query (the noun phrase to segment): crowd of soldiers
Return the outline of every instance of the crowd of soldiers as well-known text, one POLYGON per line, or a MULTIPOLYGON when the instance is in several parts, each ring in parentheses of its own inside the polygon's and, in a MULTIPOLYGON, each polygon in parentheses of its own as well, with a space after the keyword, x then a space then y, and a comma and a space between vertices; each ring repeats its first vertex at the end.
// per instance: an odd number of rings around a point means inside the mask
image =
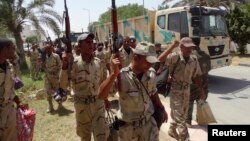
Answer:
MULTIPOLYGON (((44 86, 47 96, 48 106, 47 113, 54 113, 53 96, 57 91, 60 88, 73 97, 74 101, 76 124, 76 132, 82 141, 91 141, 92 132, 95 141, 106 141, 109 135, 109 129, 106 118, 106 112, 109 108, 108 97, 117 92, 119 96, 119 111, 117 115, 119 123, 119 129, 118 133, 120 141, 158 141, 160 126, 153 115, 157 108, 161 109, 163 117, 163 121, 168 122, 168 115, 159 97, 156 86, 156 78, 160 71, 161 66, 167 65, 170 71, 175 71, 172 76, 169 75, 167 79, 172 82, 170 94, 170 105, 171 111, 170 115, 172 119, 168 133, 172 137, 179 141, 189 141, 189 134, 187 128, 191 126, 193 106, 195 100, 205 100, 207 96, 207 76, 209 68, 208 62, 209 56, 204 59, 205 53, 199 49, 199 43, 195 43, 189 37, 184 37, 180 41, 176 41, 164 51, 161 50, 161 44, 153 44, 146 42, 138 42, 134 36, 126 36, 121 40, 118 53, 112 55, 112 46, 107 40, 103 43, 95 41, 95 36, 91 33, 84 33, 78 37, 77 41, 74 45, 72 54, 66 53, 60 42, 56 41, 54 46, 47 42, 43 45, 42 50, 35 43, 28 53, 31 65, 30 72, 32 80, 39 80, 39 70, 44 69, 44 86)), ((14 70, 13 64, 16 59, 14 43, 7 39, 0 39, 0 105, 1 109, 0 126, 0 140, 9 141, 17 141, 17 135, 14 102, 17 107, 21 104, 17 95, 15 95, 13 78, 18 74, 14 70)), ((58 102, 58 108, 62 108, 62 102, 58 102)))

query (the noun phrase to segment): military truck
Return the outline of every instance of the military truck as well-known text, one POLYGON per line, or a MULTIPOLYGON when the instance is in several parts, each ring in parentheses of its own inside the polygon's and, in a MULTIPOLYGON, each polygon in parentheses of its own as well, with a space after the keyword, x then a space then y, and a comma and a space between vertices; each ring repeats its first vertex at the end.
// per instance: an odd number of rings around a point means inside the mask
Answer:
MULTIPOLYGON (((118 21, 118 29, 119 33, 123 36, 133 36, 139 41, 145 41, 155 43, 161 43, 163 51, 165 49, 176 39, 178 40, 183 37, 190 37, 194 40, 199 43, 200 49, 206 52, 210 56, 211 62, 211 69, 217 68, 230 65, 231 59, 229 52, 230 39, 229 37, 225 20, 226 11, 216 8, 212 7, 194 6, 186 6, 154 11, 148 11, 146 15, 118 21)), ((103 42, 104 40, 108 40, 112 34, 112 27, 111 23, 99 23, 94 26, 94 30, 99 41, 103 42)))

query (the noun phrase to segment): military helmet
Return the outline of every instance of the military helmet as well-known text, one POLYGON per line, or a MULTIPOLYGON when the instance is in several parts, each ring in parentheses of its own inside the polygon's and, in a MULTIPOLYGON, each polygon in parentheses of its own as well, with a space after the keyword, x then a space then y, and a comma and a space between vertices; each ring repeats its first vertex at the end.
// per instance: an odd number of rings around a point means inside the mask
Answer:
POLYGON ((59 103, 62 103, 66 101, 67 99, 67 95, 65 91, 61 88, 58 88, 58 89, 53 96, 54 100, 59 103))

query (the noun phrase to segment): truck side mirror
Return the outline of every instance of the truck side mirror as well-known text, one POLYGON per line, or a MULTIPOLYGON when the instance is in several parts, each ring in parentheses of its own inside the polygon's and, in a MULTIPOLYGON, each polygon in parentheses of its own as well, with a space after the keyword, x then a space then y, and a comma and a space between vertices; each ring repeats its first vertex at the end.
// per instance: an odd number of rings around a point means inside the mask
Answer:
POLYGON ((200 23, 200 18, 198 17, 192 17, 191 20, 191 26, 194 27, 199 27, 200 23))

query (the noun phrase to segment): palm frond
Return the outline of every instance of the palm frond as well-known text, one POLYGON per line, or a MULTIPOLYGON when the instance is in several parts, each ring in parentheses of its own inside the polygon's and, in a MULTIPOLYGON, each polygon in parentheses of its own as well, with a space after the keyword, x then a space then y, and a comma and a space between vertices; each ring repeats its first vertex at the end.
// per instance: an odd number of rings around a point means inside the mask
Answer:
POLYGON ((46 8, 44 9, 40 9, 39 12, 44 15, 49 15, 53 17, 61 23, 62 23, 63 19, 62 16, 58 14, 58 13, 51 9, 46 8))
POLYGON ((46 33, 44 29, 42 27, 39 21, 39 20, 36 15, 32 14, 28 15, 31 16, 29 18, 32 25, 37 29, 37 33, 40 35, 44 35, 46 38, 46 33))
POLYGON ((168 3, 169 2, 174 1, 172 0, 165 0, 160 4, 163 5, 164 5, 168 3))
POLYGON ((42 23, 43 23, 47 25, 51 30, 52 28, 52 30, 55 34, 59 36, 61 32, 60 29, 59 24, 52 18, 48 16, 43 16, 43 18, 42 16, 40 20, 41 22, 42 23))
POLYGON ((32 1, 28 4, 26 8, 28 9, 26 10, 30 10, 29 11, 35 8, 45 8, 43 7, 47 6, 52 8, 54 6, 55 2, 55 0, 36 0, 32 1))
POLYGON ((185 6, 189 4, 187 1, 181 1, 179 2, 178 2, 173 5, 172 6, 172 7, 176 7, 185 6))

